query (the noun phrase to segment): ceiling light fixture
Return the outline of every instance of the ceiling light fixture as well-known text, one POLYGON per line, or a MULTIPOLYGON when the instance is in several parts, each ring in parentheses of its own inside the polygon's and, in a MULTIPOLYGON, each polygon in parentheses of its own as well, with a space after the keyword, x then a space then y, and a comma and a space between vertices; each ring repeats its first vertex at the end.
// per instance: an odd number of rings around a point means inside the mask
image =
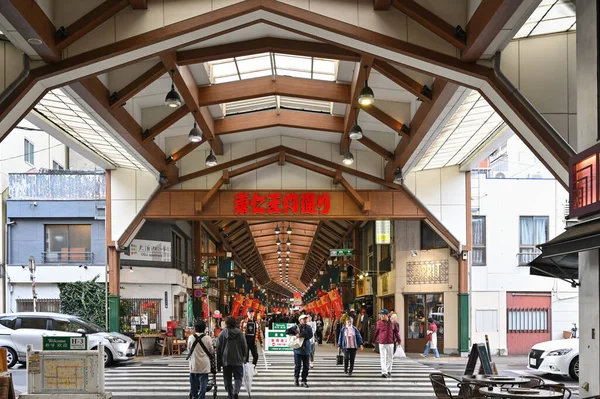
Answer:
POLYGON ((182 102, 179 94, 175 89, 173 78, 174 72, 174 70, 171 70, 172 83, 171 88, 171 89, 167 94, 165 98, 165 105, 168 107, 172 108, 176 108, 180 106, 182 102))
POLYGON ((359 104, 363 106, 368 106, 373 104, 375 100, 373 91, 368 85, 368 80, 367 75, 368 71, 368 67, 369 66, 365 65, 365 84, 363 88, 360 92, 358 99, 359 104))
POLYGON ((195 115, 196 111, 193 112, 194 120, 194 124, 188 135, 188 138, 190 142, 198 143, 202 141, 202 132, 198 129, 196 120, 195 119, 195 115))
POLYGON ((291 254, 289 253, 291 252, 289 246, 286 251, 287 255, 291 254))
POLYGON ((276 242, 277 246, 281 245, 281 241, 280 241, 279 237, 278 237, 276 242))
POLYGON ((159 183, 161 184, 165 184, 169 182, 167 175, 161 172, 159 175, 159 183))
POLYGON ((404 183, 404 179, 402 174, 402 170, 401 168, 397 168, 394 174, 394 183, 402 184, 404 183))
POLYGON ((207 157, 205 162, 206 166, 211 167, 217 166, 218 162, 216 157, 213 153, 211 148, 209 154, 207 157))
POLYGON ((130 266, 129 271, 132 272, 134 271, 132 266, 130 266))
POLYGON ((289 235, 293 234, 292 233, 292 231, 291 224, 288 224, 287 233, 289 235))
POLYGON ((277 254, 280 255, 281 253, 281 249, 278 248, 277 250, 277 254))
POLYGON ((354 125, 350 128, 349 138, 355 140, 359 140, 363 138, 363 133, 362 129, 358 124, 357 116, 358 112, 358 109, 355 109, 355 121, 354 125))
POLYGON ((291 239, 290 241, 289 236, 286 243, 288 247, 291 245, 291 239))
POLYGON ((280 255, 279 254, 278 257, 278 261, 280 261, 281 263, 282 259, 280 255))
POLYGON ((280 230, 278 226, 278 224, 277 224, 275 229, 274 231, 276 235, 280 234, 280 230))
POLYGON ((352 165, 354 162, 354 158, 351 152, 349 150, 344 153, 344 157, 342 161, 344 165, 352 165))

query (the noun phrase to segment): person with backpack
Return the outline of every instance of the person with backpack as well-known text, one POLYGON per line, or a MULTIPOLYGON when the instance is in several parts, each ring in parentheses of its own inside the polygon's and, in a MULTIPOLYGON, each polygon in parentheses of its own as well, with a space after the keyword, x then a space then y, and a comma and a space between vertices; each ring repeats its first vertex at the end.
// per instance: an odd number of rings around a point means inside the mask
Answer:
POLYGON ((307 381, 309 371, 310 355, 312 350, 310 342, 313 336, 313 332, 311 326, 307 324, 308 315, 301 315, 298 319, 298 324, 291 327, 286 331, 286 335, 290 336, 295 336, 303 341, 302 342, 299 348, 294 348, 294 361, 295 365, 294 376, 294 380, 295 386, 299 386, 300 372, 302 368, 301 381, 301 385, 306 388, 309 388, 307 381))
POLYGON ((206 327, 206 323, 203 319, 196 323, 195 327, 196 333, 189 337, 187 343, 188 354, 187 359, 189 363, 190 373, 191 395, 189 396, 193 399, 205 399, 209 380, 209 373, 214 373, 214 350, 211 337, 205 333, 206 327))
POLYGON ((236 321, 232 316, 228 316, 225 320, 225 328, 222 330, 217 339, 217 366, 219 371, 223 369, 224 386, 228 394, 228 399, 238 399, 242 384, 244 365, 248 352, 248 348, 245 337, 241 330, 237 328, 236 321), (235 380, 232 384, 232 376, 235 380))
POLYGON ((257 343, 262 346, 263 341, 262 334, 259 322, 255 319, 255 311, 253 308, 249 308, 247 312, 247 317, 242 323, 242 330, 244 334, 246 341, 248 349, 246 357, 246 363, 249 359, 250 352, 252 353, 254 369, 256 374, 256 368, 258 361, 259 356, 257 349, 257 343))

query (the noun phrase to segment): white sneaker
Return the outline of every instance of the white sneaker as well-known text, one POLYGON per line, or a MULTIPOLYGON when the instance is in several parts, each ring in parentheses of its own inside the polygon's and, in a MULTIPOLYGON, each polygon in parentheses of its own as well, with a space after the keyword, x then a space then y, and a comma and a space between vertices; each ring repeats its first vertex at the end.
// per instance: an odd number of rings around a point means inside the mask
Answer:
POLYGON ((423 354, 422 355, 421 353, 421 357, 424 358, 427 356, 423 354))
POLYGON ((310 362, 310 368, 312 369, 314 366, 313 362, 310 362))

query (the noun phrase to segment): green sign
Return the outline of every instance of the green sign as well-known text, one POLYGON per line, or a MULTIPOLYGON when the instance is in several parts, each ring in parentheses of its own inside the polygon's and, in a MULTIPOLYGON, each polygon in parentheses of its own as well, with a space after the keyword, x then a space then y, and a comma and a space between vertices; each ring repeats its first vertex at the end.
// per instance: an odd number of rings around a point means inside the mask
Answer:
POLYGON ((331 257, 346 256, 353 256, 354 254, 354 249, 330 249, 330 255, 331 257))
POLYGON ((292 323, 273 323, 273 328, 272 330, 282 331, 286 331, 286 330, 295 325, 292 323))
POLYGON ((43 350, 87 350, 87 337, 51 337, 43 336, 43 350))

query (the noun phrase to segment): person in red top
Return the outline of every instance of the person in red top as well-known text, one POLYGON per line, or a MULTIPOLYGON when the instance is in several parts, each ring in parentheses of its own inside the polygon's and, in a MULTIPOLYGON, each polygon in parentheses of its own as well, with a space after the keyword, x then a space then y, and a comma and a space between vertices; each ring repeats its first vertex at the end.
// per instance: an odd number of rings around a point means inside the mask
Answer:
POLYGON ((427 342, 426 347, 424 352, 421 356, 426 358, 430 350, 433 350, 435 359, 440 357, 437 347, 437 332, 438 328, 437 325, 431 316, 428 320, 429 324, 427 332, 427 342))
POLYGON ((387 309, 383 309, 380 313, 381 319, 377 322, 376 329, 372 339, 373 345, 378 337, 379 337, 379 344, 380 360, 382 377, 385 378, 391 377, 393 363, 394 343, 401 344, 401 339, 399 334, 398 325, 389 320, 389 312, 387 309))

